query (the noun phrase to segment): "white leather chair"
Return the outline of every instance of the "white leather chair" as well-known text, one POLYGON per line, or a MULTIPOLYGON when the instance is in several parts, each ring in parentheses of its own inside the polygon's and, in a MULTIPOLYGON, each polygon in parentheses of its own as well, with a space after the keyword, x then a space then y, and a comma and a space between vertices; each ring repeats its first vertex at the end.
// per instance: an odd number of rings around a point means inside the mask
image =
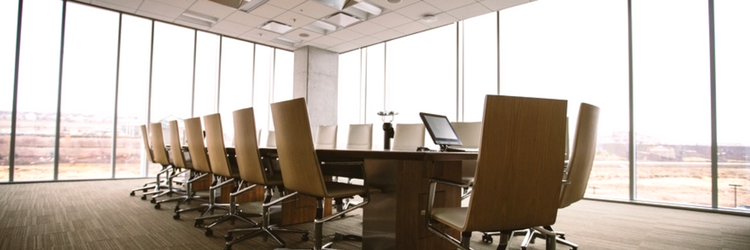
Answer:
POLYGON ((346 149, 372 149, 372 144, 373 124, 350 124, 349 128, 346 149))
POLYGON ((420 123, 415 123, 411 124, 396 124, 394 137, 391 149, 394 150, 417 150, 418 147, 423 147, 425 139, 425 129, 424 124, 420 123))
MULTIPOLYGON (((453 122, 451 123, 462 144, 461 148, 479 148, 479 145, 481 137, 481 122, 453 122)), ((462 181, 470 186, 473 184, 477 160, 464 160, 462 163, 462 181)), ((465 199, 470 195, 470 187, 464 189, 462 198, 465 199)))
POLYGON ((337 141, 337 125, 319 125, 317 129, 315 145, 316 149, 335 149, 337 141))

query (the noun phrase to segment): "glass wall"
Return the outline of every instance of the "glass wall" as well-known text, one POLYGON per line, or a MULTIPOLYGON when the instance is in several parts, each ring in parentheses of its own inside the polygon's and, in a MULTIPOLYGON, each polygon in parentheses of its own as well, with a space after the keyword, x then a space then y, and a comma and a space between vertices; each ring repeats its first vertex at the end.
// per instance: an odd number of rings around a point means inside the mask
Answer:
POLYGON ((459 59, 460 65, 459 76, 459 103, 458 116, 455 121, 463 121, 470 122, 482 120, 485 96, 489 94, 498 95, 498 62, 497 58, 498 44, 498 13, 494 12, 485 15, 468 19, 460 23, 462 32, 459 40, 462 44, 459 47, 460 55, 459 59))
MULTIPOLYGON (((263 65, 255 70, 253 43, 227 38, 242 46, 228 45, 222 49, 221 36, 192 29, 115 12, 76 2, 42 0, 25 2, 21 32, 20 61, 15 65, 18 1, 2 2, 3 22, 0 28, 6 35, 1 46, 0 89, 4 95, 0 104, 0 182, 137 177, 152 176, 162 167, 146 161, 139 126, 152 122, 165 122, 218 112, 220 104, 229 109, 256 105, 267 111, 270 98, 289 99, 292 94, 293 53, 262 46, 258 56, 263 65), (225 83, 223 103, 218 103, 220 80, 225 83), (19 71, 17 93, 14 97, 14 77, 16 67, 19 71), (220 51, 224 52, 226 68, 220 71, 220 51), (11 135, 15 135, 15 147, 11 149, 11 135), (259 89, 254 99, 253 88, 259 89), (8 157, 13 149, 16 157, 8 157), (14 121, 13 112, 19 113, 14 121)), ((267 123, 267 117, 261 121, 267 123)))
POLYGON ((633 104, 637 179, 637 199, 704 205, 711 205, 711 118, 708 21, 708 6, 704 0, 641 0, 632 2, 633 18, 633 104), (669 18, 664 18, 664 13, 669 13, 669 18))
POLYGON ((627 199, 629 194, 628 141, 628 87, 627 6, 626 1, 612 0, 571 0, 567 1, 539 1, 500 11, 500 94, 561 99, 568 100, 569 131, 574 129, 581 101, 600 107, 597 153, 586 193, 627 199), (593 9, 597 10, 571 13, 560 9, 582 10, 593 9))
POLYGON ((16 36, 18 13, 18 1, 0 1, 0 33, 5 34, 0 40, 0 77, 0 100, 0 133, 0 182, 6 182, 10 180, 10 154, 11 128, 13 104, 13 96, 15 77, 16 40, 16 36))
POLYGON ((137 177, 146 175, 147 160, 143 146, 139 126, 148 123, 149 87, 149 72, 150 68, 152 23, 150 20, 129 15, 121 15, 119 65, 117 95, 117 113, 115 178, 128 177, 137 177))
POLYGON ((67 6, 65 22, 64 51, 60 107, 59 155, 58 172, 58 179, 101 178, 111 177, 114 120, 116 85, 119 13, 117 13, 70 2, 67 6), (96 32, 98 36, 89 36, 90 32, 96 32), (92 19, 98 20, 92 23, 92 19))
POLYGON ((14 181, 51 180, 55 178, 56 140, 56 135, 60 63, 62 6, 63 2, 56 0, 39 0, 35 1, 25 1, 23 5, 20 56, 18 64, 18 82, 16 99, 17 103, 16 110, 17 114, 15 132, 14 181), (46 20, 41 23, 35 20, 46 20))
POLYGON ((746 14, 750 7, 750 1, 740 0, 719 0, 714 2, 715 17, 716 65, 716 79, 718 162, 718 207, 738 207, 746 209, 750 209, 750 152, 750 116, 743 115, 745 107, 750 107, 750 100, 746 97, 750 90, 750 77, 747 73, 750 68, 750 34, 750 17, 746 14))

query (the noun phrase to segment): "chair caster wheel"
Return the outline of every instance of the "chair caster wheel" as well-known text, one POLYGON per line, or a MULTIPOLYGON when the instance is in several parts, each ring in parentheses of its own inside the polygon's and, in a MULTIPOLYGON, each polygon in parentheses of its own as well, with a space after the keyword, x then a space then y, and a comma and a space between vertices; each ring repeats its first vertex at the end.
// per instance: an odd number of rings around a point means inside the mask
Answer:
POLYGON ((489 244, 492 244, 493 242, 493 238, 489 235, 483 235, 482 238, 482 242, 489 244))
POLYGON ((194 224, 195 227, 201 227, 203 222, 203 220, 196 220, 194 224))
POLYGON ((173 216, 173 219, 178 220, 180 219, 180 214, 179 213, 175 213, 173 216))
POLYGON ((303 242, 304 241, 309 241, 310 237, 309 239, 309 233, 304 233, 301 238, 303 242))
POLYGON ((231 250, 231 245, 227 245, 222 249, 225 250, 231 250))
POLYGON ((131 191, 129 195, 131 196, 135 196, 135 192, 133 191, 131 191))
POLYGON ((156 209, 160 209, 161 208, 160 204, 157 203, 154 207, 156 209))
POLYGON ((228 233, 224 235, 225 242, 226 240, 227 242, 232 240, 233 238, 232 234, 230 233, 228 233))
POLYGON ((149 201, 153 204, 156 204, 156 200, 157 199, 153 198, 149 201))
POLYGON ((144 195, 145 196, 141 196, 141 200, 146 200, 146 196, 144 195))
POLYGON ((210 237, 213 235, 213 231, 210 229, 206 229, 205 234, 204 232, 205 236, 210 237))

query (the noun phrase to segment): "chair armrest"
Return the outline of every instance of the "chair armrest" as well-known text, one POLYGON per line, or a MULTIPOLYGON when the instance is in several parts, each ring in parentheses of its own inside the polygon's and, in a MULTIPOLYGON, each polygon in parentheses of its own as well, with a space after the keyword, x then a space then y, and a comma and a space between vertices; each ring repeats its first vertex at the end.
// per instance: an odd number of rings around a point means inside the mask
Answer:
POLYGON ((431 186, 433 182, 434 183, 438 183, 447 185, 456 186, 460 187, 465 188, 471 187, 471 185, 462 182, 458 182, 450 180, 438 178, 431 178, 429 181, 431 186))
POLYGON ((434 204, 434 201, 436 189, 438 183, 442 184, 447 185, 455 186, 464 188, 471 187, 471 185, 460 182, 445 179, 437 178, 431 178, 429 181, 428 202, 425 212, 425 222, 427 227, 430 228, 431 215, 431 211, 434 204))

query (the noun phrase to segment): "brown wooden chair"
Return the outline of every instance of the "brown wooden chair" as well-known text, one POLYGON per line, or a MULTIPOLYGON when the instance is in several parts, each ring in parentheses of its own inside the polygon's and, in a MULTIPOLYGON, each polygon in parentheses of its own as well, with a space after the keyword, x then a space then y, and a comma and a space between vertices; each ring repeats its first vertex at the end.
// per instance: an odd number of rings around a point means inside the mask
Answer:
POLYGON ((158 210, 160 202, 161 203, 173 201, 178 201, 174 209, 176 213, 173 217, 178 220, 180 216, 176 211, 181 211, 180 207, 182 204, 189 203, 194 200, 198 200, 205 203, 208 202, 205 198, 198 196, 193 188, 193 183, 200 180, 209 175, 209 172, 196 170, 193 166, 192 162, 189 156, 189 152, 183 149, 179 126, 177 120, 171 120, 169 124, 170 143, 169 152, 171 157, 172 165, 177 168, 187 171, 188 178, 185 184, 185 191, 182 196, 169 199, 166 199, 157 201, 156 207, 158 210))
MULTIPOLYGON (((566 169, 559 201, 559 209, 567 207, 581 200, 585 193, 596 152, 597 133, 599 112, 599 108, 593 105, 585 103, 581 103, 579 110, 578 119, 572 149, 572 153, 566 169)), ((547 237, 535 230, 530 230, 521 246, 524 250, 536 237, 547 237)), ((554 239, 559 243, 569 246, 574 250, 578 248, 578 245, 565 239, 565 234, 561 232, 556 232, 557 237, 554 239)), ((544 227, 551 232, 551 224, 544 227)))
POLYGON ((153 205, 157 203, 157 198, 165 195, 170 196, 174 194, 180 194, 183 192, 176 189, 173 184, 174 179, 180 174, 180 170, 174 167, 170 161, 164 140, 163 129, 162 125, 159 121, 154 123, 150 123, 149 127, 150 131, 150 143, 152 155, 154 162, 162 166, 162 170, 157 175, 157 183, 161 183, 160 175, 164 175, 164 184, 154 189, 154 191, 143 194, 146 195, 151 194, 152 196, 150 201, 153 205))
MULTIPOLYGON (((141 199, 146 200, 146 196, 150 194, 158 193, 160 189, 164 183, 160 178, 165 172, 166 174, 166 170, 164 167, 157 173, 156 180, 145 183, 142 187, 132 189, 129 196, 135 196, 137 190, 143 192, 141 199)), ((151 149, 147 125, 143 124, 145 125, 140 125, 141 135, 142 139, 142 143, 144 147, 148 161, 152 163, 158 163, 154 161, 152 147, 151 149)))
POLYGON ((429 185, 426 226, 429 231, 450 242, 460 249, 470 249, 471 232, 497 231, 502 233, 498 249, 504 249, 513 231, 529 228, 534 228, 552 237, 547 242, 547 249, 555 249, 554 232, 542 228, 542 226, 554 224, 556 218, 564 166, 565 136, 565 125, 567 101, 535 98, 487 95, 486 99, 481 141, 473 187, 468 207, 445 207, 433 208, 437 183, 461 186, 463 184, 444 180, 432 179, 429 185), (460 232, 460 241, 454 237, 453 230, 460 232))
POLYGON ((314 197, 317 205, 316 216, 314 223, 314 250, 330 247, 331 243, 322 245, 323 223, 362 207, 369 203, 369 188, 365 177, 363 185, 355 185, 330 181, 323 178, 318 158, 315 150, 305 99, 299 98, 287 101, 272 103, 271 107, 276 134, 277 151, 285 188, 294 192, 314 197), (325 198, 341 199, 358 195, 362 197, 363 201, 346 209, 323 218, 323 203, 325 198))
MULTIPOLYGON (((229 157, 224 142, 224 136, 220 113, 215 113, 203 117, 205 128, 205 138, 207 146, 208 158, 214 175, 217 181, 211 188, 212 191, 232 184, 234 189, 240 186, 240 177, 236 167, 236 162, 234 156, 229 157)), ((215 215, 203 215, 195 220, 217 219, 210 224, 205 226, 205 236, 211 236, 213 227, 221 223, 229 221, 242 221, 255 226, 259 224, 247 218, 260 216, 256 214, 245 213, 239 210, 236 200, 237 192, 229 195, 228 213, 215 215)))
POLYGON ((269 209, 273 206, 275 206, 294 195, 284 195, 282 176, 278 171, 274 172, 271 167, 264 164, 257 144, 256 131, 253 108, 245 108, 233 112, 233 116, 235 136, 235 152, 240 179, 248 184, 247 186, 230 195, 238 195, 258 186, 260 186, 265 189, 265 198, 262 205, 262 221, 260 226, 248 228, 241 228, 229 230, 225 236, 226 242, 226 250, 231 249, 231 246, 247 239, 264 234, 269 235, 283 247, 287 244, 277 233, 302 233, 302 240, 308 240, 309 231, 295 230, 281 228, 270 224, 270 214, 269 209), (283 193, 280 197, 272 201, 274 188, 283 193), (246 234, 233 240, 234 233, 246 233, 246 234))

